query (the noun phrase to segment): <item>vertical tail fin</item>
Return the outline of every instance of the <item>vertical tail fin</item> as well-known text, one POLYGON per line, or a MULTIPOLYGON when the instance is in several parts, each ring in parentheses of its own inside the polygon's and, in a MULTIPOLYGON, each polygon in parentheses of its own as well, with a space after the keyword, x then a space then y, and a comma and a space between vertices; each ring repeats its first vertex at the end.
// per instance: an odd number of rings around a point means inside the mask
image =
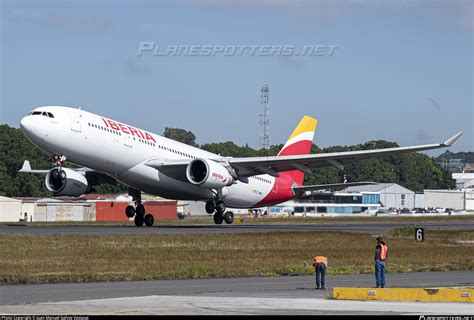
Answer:
MULTIPOLYGON (((283 147, 277 156, 298 155, 309 154, 310 152, 313 139, 316 129, 318 120, 308 116, 304 116, 283 147)), ((297 170, 281 173, 281 175, 288 177, 292 180, 299 185, 302 185, 304 177, 304 173, 297 170)))

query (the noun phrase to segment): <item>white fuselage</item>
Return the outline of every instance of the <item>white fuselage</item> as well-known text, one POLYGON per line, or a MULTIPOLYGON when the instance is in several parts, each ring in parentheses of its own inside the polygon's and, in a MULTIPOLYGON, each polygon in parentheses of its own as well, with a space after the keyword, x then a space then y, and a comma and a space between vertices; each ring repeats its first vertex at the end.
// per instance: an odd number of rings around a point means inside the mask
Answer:
MULTIPOLYGON (((171 178, 158 170, 143 164, 149 159, 161 159, 165 161, 202 158, 207 159, 219 159, 221 156, 169 139, 156 134, 97 115, 83 110, 64 107, 47 106, 38 108, 21 120, 21 129, 31 142, 43 150, 53 155, 65 155, 70 162, 107 174, 122 183, 135 189, 167 198, 179 200, 199 200, 206 201, 214 197, 216 191, 196 185, 171 178)), ((278 192, 275 188, 275 178, 269 175, 250 176, 248 184, 238 181, 230 186, 222 188, 222 197, 229 207, 247 208, 266 205, 261 201, 272 192, 278 192)))

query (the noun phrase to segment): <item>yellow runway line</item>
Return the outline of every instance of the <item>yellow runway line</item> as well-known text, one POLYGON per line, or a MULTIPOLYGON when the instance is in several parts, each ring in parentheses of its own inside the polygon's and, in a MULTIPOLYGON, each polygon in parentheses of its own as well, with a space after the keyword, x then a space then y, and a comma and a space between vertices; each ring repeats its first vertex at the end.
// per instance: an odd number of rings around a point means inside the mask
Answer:
POLYGON ((417 301, 422 302, 464 302, 473 303, 474 301, 473 297, 474 289, 470 288, 333 288, 329 298, 340 300, 369 300, 392 301, 400 301, 413 302, 417 301))

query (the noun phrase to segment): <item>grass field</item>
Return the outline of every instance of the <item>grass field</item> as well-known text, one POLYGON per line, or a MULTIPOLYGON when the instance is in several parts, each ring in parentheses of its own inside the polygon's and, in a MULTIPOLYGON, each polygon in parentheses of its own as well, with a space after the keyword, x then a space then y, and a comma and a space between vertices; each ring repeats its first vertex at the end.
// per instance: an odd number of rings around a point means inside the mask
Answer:
MULTIPOLYGON (((348 233, 296 232, 294 233, 202 235, 82 235, 0 236, 0 278, 3 284, 16 283, 75 282, 102 281, 248 276, 268 276, 293 273, 312 274, 311 258, 315 255, 327 255, 330 266, 328 274, 341 274, 373 273, 373 261, 375 241, 370 235, 348 233)), ((429 231, 424 242, 415 242, 411 228, 403 228, 392 232, 384 237, 389 247, 387 272, 474 270, 474 231, 445 232, 439 231, 429 231)))

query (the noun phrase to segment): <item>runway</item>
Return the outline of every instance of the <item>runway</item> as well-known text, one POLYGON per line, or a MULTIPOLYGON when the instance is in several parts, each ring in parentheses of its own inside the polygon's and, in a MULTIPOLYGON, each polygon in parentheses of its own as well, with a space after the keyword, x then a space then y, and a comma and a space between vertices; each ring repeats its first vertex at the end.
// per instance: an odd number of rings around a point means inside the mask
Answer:
POLYGON ((156 234, 168 235, 195 234, 218 234, 241 233, 291 232, 327 232, 331 231, 344 232, 351 232, 375 234, 381 234, 391 230, 412 224, 423 227, 427 230, 441 230, 445 231, 464 230, 474 230, 474 217, 472 221, 465 221, 415 222, 411 223, 407 222, 399 223, 386 222, 368 223, 357 222, 351 223, 330 223, 314 224, 310 223, 290 224, 249 224, 217 225, 213 224, 175 225, 160 225, 159 222, 153 227, 117 226, 18 226, 8 226, 4 225, 0 226, 0 234, 8 235, 19 234, 23 235, 48 234, 156 234))
MULTIPOLYGON (((301 315, 308 314, 454 314, 474 314, 472 304, 452 303, 430 303, 326 300, 327 291, 315 290, 314 276, 293 276, 173 280, 51 284, 27 285, 0 285, 0 314, 107 314, 118 315, 141 314, 229 314, 271 314, 301 315)), ((319 232, 332 231, 380 234, 411 223, 386 222, 326 222, 321 224, 303 223, 297 224, 187 225, 157 225, 153 227, 117 226, 0 226, 0 235, 15 235, 82 234, 86 235, 117 234, 159 234, 168 235, 289 232, 319 232)), ((474 271, 462 272, 438 272, 387 274, 388 287, 455 287, 474 286, 474 271)), ((373 287, 375 281, 373 273, 366 275, 327 275, 326 287, 373 287)), ((474 230, 474 221, 432 221, 425 223, 412 223, 424 227, 428 230, 474 230)))
MULTIPOLYGON (((473 304, 459 303, 423 303, 338 301, 325 299, 326 291, 314 290, 314 276, 287 276, 285 277, 260 277, 213 279, 171 280, 62 284, 18 285, 5 285, 0 287, 0 314, 113 314, 117 315, 132 314, 363 314, 372 313, 397 314, 473 314, 473 304)), ((474 270, 463 272, 438 272, 387 274, 388 287, 437 287, 474 286, 474 270)), ((327 276, 327 287, 374 287, 374 275, 361 275, 327 276)))

